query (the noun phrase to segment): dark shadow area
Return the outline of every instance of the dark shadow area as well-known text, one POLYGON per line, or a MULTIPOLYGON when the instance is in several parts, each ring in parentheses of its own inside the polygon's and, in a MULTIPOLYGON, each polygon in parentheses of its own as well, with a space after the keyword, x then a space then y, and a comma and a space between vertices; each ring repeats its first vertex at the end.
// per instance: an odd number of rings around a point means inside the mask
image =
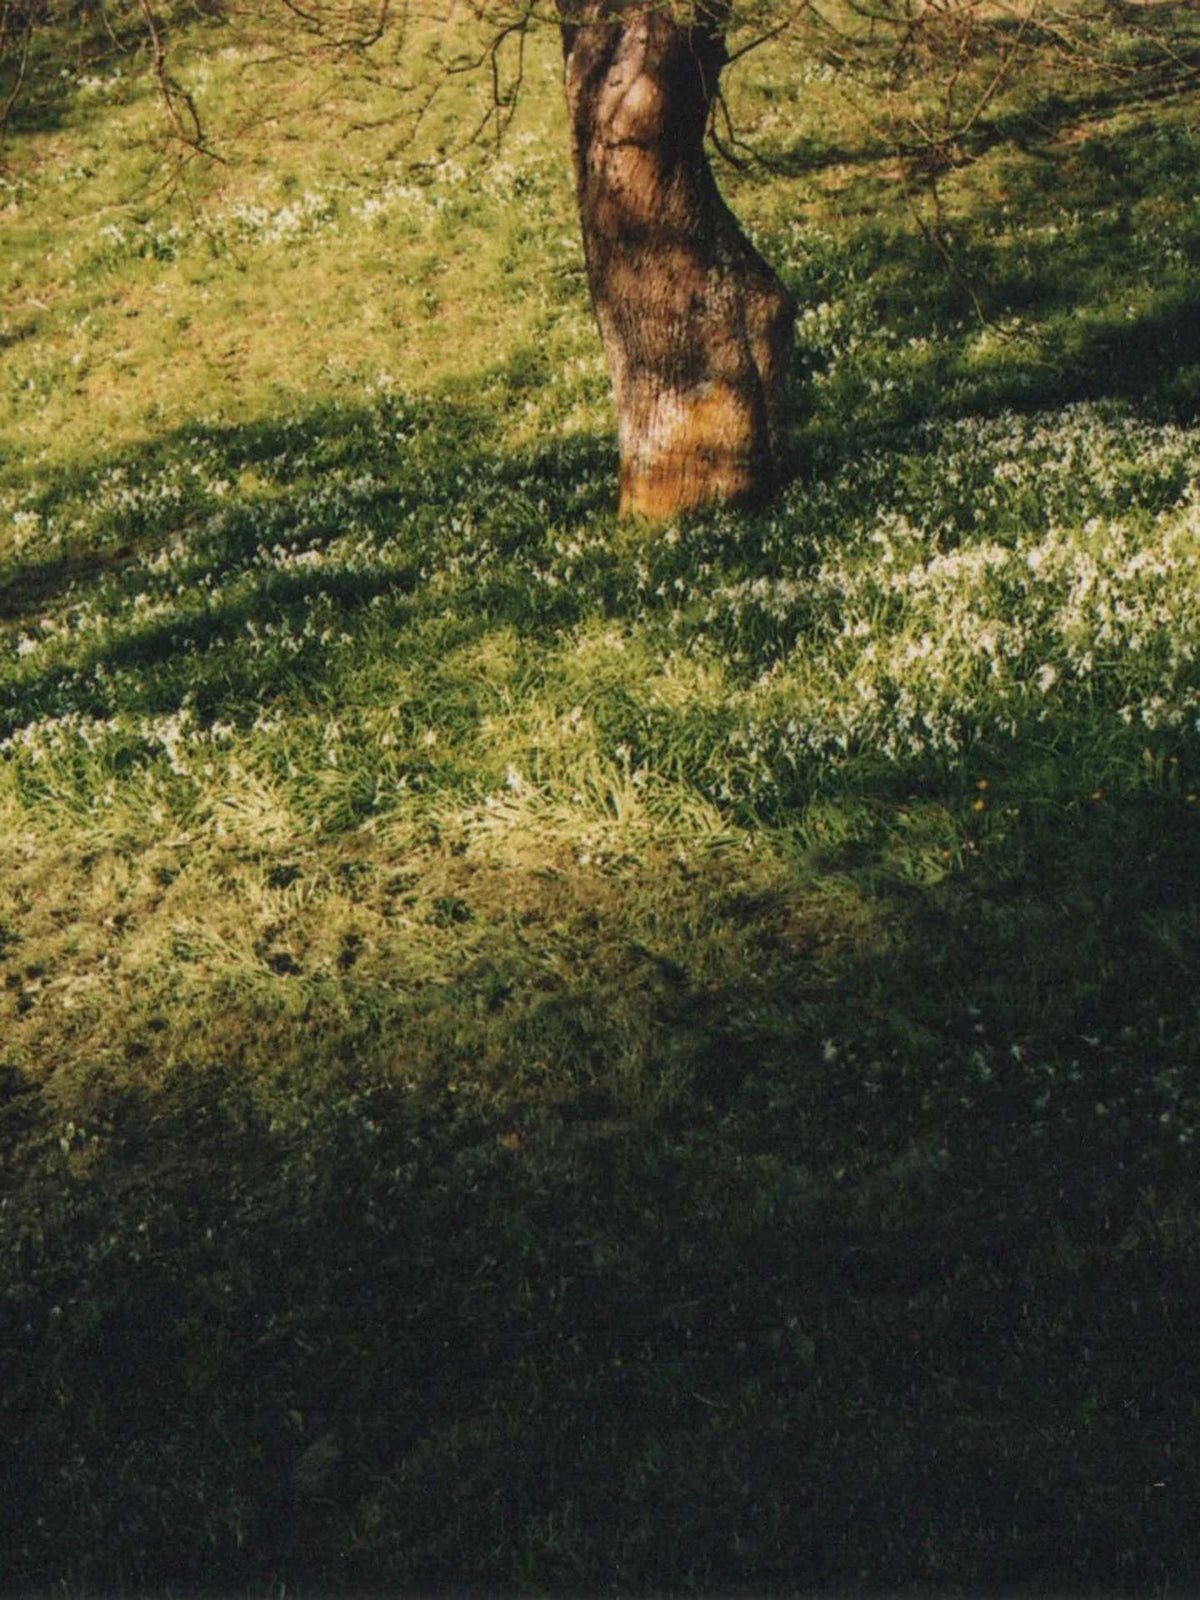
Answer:
MULTIPOLYGON (((20 136, 83 129, 112 108, 101 94, 88 98, 79 92, 80 77, 119 75, 157 93, 153 77, 153 38, 144 13, 138 6, 81 4, 70 17, 52 17, 32 0, 32 8, 38 17, 21 84, 17 85, 23 52, 23 19, 15 8, 6 15, 9 31, 5 50, 0 56, 0 108, 12 101, 0 137, 0 171, 7 152, 19 150, 20 136)), ((195 0, 186 7, 186 25, 192 30, 224 19, 222 0, 195 0)), ((165 15, 155 16, 155 26, 169 46, 170 32, 165 15)))
MULTIPOLYGON (((1011 412, 1026 415, 1086 401, 1126 401, 1148 419, 1187 426, 1200 414, 1200 287, 1187 264, 1197 241, 1193 224, 1183 223, 1174 256, 1158 265, 1154 247, 1119 210, 1108 219, 1094 194, 1078 203, 1102 213, 1097 221, 1029 246, 956 233, 943 256, 930 240, 865 226, 851 244, 814 256, 787 277, 803 308, 826 301, 844 285, 868 284, 876 326, 887 329, 895 345, 932 336, 930 348, 907 367, 896 367, 892 348, 863 341, 857 353, 819 343, 806 348, 804 326, 790 385, 789 414, 798 420, 790 435, 792 471, 808 476, 833 459, 847 460, 893 446, 911 450, 913 425, 1011 412), (983 362, 971 348, 982 336, 991 340, 995 355, 983 362), (878 400, 881 384, 893 379, 889 400, 878 400), (844 419, 858 412, 853 428, 844 419)), ((1193 151, 1190 166, 1180 166, 1178 182, 1200 181, 1200 160, 1193 151)), ((1070 205, 1079 188, 1064 180, 1062 205, 1070 205)), ((1109 189, 1109 206, 1120 206, 1120 193, 1109 189)))
POLYGON ((1082 398, 1113 397, 1152 402, 1159 413, 1174 413, 1180 421, 1194 421, 1200 399, 1200 287, 1190 293, 1182 290, 1152 312, 1134 319, 1116 320, 1090 331, 1078 356, 1079 372, 1075 383, 1063 376, 1064 399, 1077 391, 1082 398))
MULTIPOLYGON (((446 394, 367 404, 317 405, 296 416, 212 427, 190 426, 130 448, 56 471, 31 506, 39 515, 53 519, 65 507, 98 494, 114 475, 140 486, 193 457, 216 473, 237 473, 267 465, 288 466, 293 479, 277 484, 281 494, 313 486, 324 475, 353 469, 389 473, 378 505, 411 508, 419 494, 431 500, 466 471, 493 488, 519 481, 533 472, 545 477, 539 484, 552 515, 579 515, 605 507, 597 495, 596 473, 615 470, 615 443, 574 435, 525 451, 502 450, 497 441, 503 424, 496 411, 451 385, 446 394)), ((148 549, 189 525, 201 512, 182 497, 158 505, 127 503, 113 509, 112 539, 125 542, 119 559, 133 553, 136 541, 145 541, 148 549)), ((55 593, 54 580, 21 560, 5 562, 5 583, 45 584, 48 597, 55 593)), ((478 386, 528 386, 525 356, 519 355, 512 365, 482 376, 478 386)), ((220 499, 202 498, 204 512, 222 509, 220 499)))
POLYGON ((32 320, 16 325, 11 325, 0 333, 0 351, 7 350, 18 344, 23 340, 32 336, 37 330, 37 323, 32 320))
MULTIPOLYGON (((7 1569, 29 1583, 71 1573, 85 1589, 154 1584, 377 1586, 391 1594, 475 1581, 501 1592, 623 1591, 794 1592, 795 1585, 1048 1584, 1058 1593, 1185 1591, 1200 1575, 1193 1510, 1200 1483, 1200 1380, 1192 1354, 1200 1265, 1194 1161, 1180 1130, 1196 1127, 1199 833, 1167 796, 1124 807, 1122 820, 1049 809, 943 887, 894 886, 892 945, 872 956, 848 947, 819 970, 785 893, 774 908, 712 888, 714 916, 756 916, 764 933, 760 976, 722 994, 677 969, 661 1020, 692 1043, 693 1089, 672 1117, 655 1125, 527 1106, 487 1113, 434 1086, 418 1097, 355 1070, 366 1039, 347 1032, 341 1076, 309 1088, 301 1049, 289 1061, 305 1123, 276 1128, 233 1058, 178 1064, 154 1094, 131 1091, 103 1072, 71 1108, 73 1122, 104 1130, 99 1158, 58 1151, 64 1108, 14 1071, 0 1081, 0 1128, 15 1155, 0 1192, 21 1204, 6 1241, 22 1292, 4 1299, 4 1431, 24 1448, 4 1458, 7 1569), (1174 916, 1188 935, 1172 952, 1153 932, 1174 916)), ((854 879, 863 865, 830 857, 821 870, 854 879)), ((561 1003, 587 1006, 568 978, 561 1003)))
POLYGON ((24 563, 0 562, 0 573, 7 569, 0 588, 0 622, 17 622, 50 606, 63 594, 75 591, 108 573, 118 570, 133 557, 134 551, 130 545, 121 545, 111 551, 102 553, 84 552, 43 561, 24 563))

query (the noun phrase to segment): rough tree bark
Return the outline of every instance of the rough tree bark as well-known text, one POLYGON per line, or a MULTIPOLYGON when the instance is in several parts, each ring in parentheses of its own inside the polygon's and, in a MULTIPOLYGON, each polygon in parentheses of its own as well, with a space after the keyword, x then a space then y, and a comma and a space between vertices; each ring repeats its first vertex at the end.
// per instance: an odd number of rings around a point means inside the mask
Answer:
POLYGON ((768 497, 778 482, 782 390, 795 313, 791 297, 745 236, 720 194, 703 148, 707 122, 726 55, 724 35, 729 0, 712 0, 684 23, 664 9, 612 0, 576 0, 569 8, 560 0, 567 94, 579 210, 591 296, 612 380, 618 417, 621 513, 660 519, 716 501, 758 501, 768 497))

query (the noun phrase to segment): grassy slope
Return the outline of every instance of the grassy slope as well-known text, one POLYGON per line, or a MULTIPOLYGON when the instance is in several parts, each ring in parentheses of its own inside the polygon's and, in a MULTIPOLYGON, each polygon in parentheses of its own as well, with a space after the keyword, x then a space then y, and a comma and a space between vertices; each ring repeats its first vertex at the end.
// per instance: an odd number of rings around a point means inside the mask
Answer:
MULTIPOLYGON (((124 206, 154 111, 138 82, 83 83, 35 109, 7 155, 0 502, 0 1132, 3 1568, 19 1584, 490 1582, 501 1586, 959 1582, 1180 1583, 1197 1575, 1196 1179, 1200 824, 1196 282, 1196 102, 1037 105, 946 191, 957 251, 990 316, 981 327, 847 116, 827 70, 776 56, 743 89, 745 119, 793 175, 728 175, 736 203, 799 292, 794 486, 767 516, 714 515, 660 535, 614 527, 610 424, 571 217, 550 49, 501 165, 415 178, 314 112, 257 132, 240 166, 201 177, 195 213, 124 206)), ((245 66, 206 39, 191 63, 217 105, 236 103, 245 66)))

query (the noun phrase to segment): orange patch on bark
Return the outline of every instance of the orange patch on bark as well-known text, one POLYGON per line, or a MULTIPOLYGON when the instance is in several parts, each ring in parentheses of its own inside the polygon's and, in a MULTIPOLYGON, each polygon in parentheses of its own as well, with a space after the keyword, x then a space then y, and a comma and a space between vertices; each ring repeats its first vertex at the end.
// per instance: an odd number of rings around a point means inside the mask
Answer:
POLYGON ((686 402, 679 418, 660 430, 650 427, 632 458, 622 462, 619 515, 638 515, 657 522, 706 504, 752 498, 763 492, 762 471, 765 451, 756 436, 755 421, 743 396, 730 384, 717 384, 707 393, 686 402))

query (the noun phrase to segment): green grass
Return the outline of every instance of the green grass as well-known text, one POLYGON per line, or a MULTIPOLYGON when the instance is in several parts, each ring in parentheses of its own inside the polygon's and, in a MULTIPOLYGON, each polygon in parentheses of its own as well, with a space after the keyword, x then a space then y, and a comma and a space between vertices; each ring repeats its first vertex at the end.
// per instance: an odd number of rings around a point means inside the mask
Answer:
MULTIPOLYGON (((0 418, 0 1567, 14 1591, 413 1589, 470 1584, 526 1591, 1027 1585, 1165 1593, 1200 1578, 1195 1144, 1200 1128, 1200 462, 1195 99, 1067 98, 1048 116, 1049 81, 1015 85, 942 195, 955 272, 912 220, 889 160, 838 99, 836 75, 762 52, 744 72, 740 116, 778 166, 725 174, 727 189, 799 296, 790 486, 768 513, 717 512, 659 532, 616 525, 612 418, 581 276, 550 40, 501 162, 408 173, 366 129, 346 139, 304 104, 170 213, 136 199, 154 107, 143 83, 53 85, 6 146, 0 418)), ((217 108, 236 108, 238 59, 212 33, 187 58, 217 108)))

